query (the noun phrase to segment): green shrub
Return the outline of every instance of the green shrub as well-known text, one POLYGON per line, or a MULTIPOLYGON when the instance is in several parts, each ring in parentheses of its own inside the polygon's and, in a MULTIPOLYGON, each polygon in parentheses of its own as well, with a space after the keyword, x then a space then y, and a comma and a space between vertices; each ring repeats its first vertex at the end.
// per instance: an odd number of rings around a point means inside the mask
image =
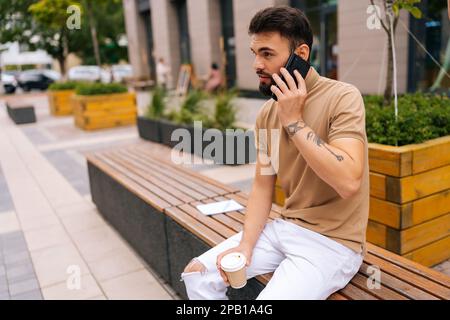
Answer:
POLYGON ((395 119, 394 108, 393 104, 383 108, 383 98, 378 96, 368 96, 364 97, 366 112, 366 129, 369 142, 398 146, 423 142, 432 139, 444 136, 449 135, 450 131, 450 99, 446 96, 418 93, 413 94, 407 94, 399 97, 398 102, 398 108, 399 112, 397 122, 395 119))
POLYGON ((198 113, 200 108, 200 102, 204 100, 206 98, 206 94, 202 91, 198 90, 193 90, 188 94, 181 107, 181 110, 184 110, 189 112, 193 114, 198 113))
POLYGON ((167 94, 163 87, 156 87, 153 93, 152 101, 151 102, 148 107, 145 115, 147 118, 154 119, 158 119, 162 117, 164 113, 165 107, 165 99, 167 94))
POLYGON ((203 92, 198 90, 194 90, 189 93, 183 103, 179 112, 175 114, 173 113, 169 116, 176 122, 181 124, 185 124, 192 125, 194 121, 203 121, 203 127, 210 127, 213 123, 209 118, 206 113, 204 109, 202 108, 201 103, 208 96, 203 92))
POLYGON ((237 95, 237 90, 231 90, 229 91, 225 91, 219 94, 216 99, 214 120, 215 122, 214 126, 220 130, 230 129, 234 128, 234 124, 236 119, 236 110, 234 105, 232 101, 237 95))
POLYGON ((126 87, 120 84, 114 83, 107 84, 99 83, 85 83, 77 85, 76 90, 76 94, 79 95, 89 96, 96 95, 104 95, 111 94, 124 93, 128 91, 126 87))
POLYGON ((80 82, 72 81, 67 81, 65 82, 56 82, 51 84, 48 89, 51 91, 74 90, 75 90, 76 86, 80 84, 80 82))

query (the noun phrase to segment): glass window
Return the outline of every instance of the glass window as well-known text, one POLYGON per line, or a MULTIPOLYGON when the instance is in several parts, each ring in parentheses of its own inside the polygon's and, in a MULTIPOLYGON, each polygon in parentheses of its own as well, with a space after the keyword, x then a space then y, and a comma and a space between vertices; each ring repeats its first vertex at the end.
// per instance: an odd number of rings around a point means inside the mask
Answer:
POLYGON ((431 89, 436 90, 448 91, 450 87, 450 79, 448 75, 450 72, 450 23, 448 16, 446 2, 439 0, 429 0, 427 4, 422 7, 423 18, 419 20, 411 17, 411 30, 421 44, 426 48, 426 53, 421 46, 412 38, 410 39, 411 49, 409 70, 410 76, 409 91, 427 91, 431 89), (436 62, 437 62, 443 67, 442 71, 436 62))

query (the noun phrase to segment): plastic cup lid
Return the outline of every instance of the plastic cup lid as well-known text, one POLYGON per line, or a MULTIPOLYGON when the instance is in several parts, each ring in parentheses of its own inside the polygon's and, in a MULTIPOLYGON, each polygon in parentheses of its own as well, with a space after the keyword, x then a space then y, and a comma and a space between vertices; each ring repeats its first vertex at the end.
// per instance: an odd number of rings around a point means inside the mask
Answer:
POLYGON ((246 262, 246 257, 241 253, 237 252, 233 252, 228 254, 223 257, 221 261, 221 265, 222 269, 226 272, 233 272, 239 270, 245 266, 246 262))

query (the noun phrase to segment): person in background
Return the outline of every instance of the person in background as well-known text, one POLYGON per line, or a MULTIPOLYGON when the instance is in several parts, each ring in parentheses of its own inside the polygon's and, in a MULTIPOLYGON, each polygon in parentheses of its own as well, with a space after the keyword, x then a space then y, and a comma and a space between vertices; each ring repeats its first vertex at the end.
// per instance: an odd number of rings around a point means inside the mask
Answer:
POLYGON ((205 85, 205 91, 212 93, 212 92, 216 92, 221 87, 222 83, 222 76, 219 68, 217 64, 216 63, 212 63, 210 72, 207 81, 205 85))
POLYGON ((166 90, 167 89, 169 76, 170 69, 165 63, 164 58, 160 58, 157 63, 156 68, 157 85, 165 89, 166 90))

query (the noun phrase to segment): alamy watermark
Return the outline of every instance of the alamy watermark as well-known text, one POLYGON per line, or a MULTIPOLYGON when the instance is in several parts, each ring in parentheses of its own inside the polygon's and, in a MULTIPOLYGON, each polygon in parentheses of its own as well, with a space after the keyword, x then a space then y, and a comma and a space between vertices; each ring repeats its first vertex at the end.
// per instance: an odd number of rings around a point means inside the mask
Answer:
POLYGON ((381 14, 381 10, 379 6, 377 5, 369 5, 367 8, 366 12, 369 16, 366 21, 366 25, 369 30, 377 30, 381 29, 381 19, 380 21, 381 14))
POLYGON ((81 290, 81 269, 79 265, 71 265, 67 267, 66 272, 69 275, 67 279, 66 284, 68 290, 81 290))
POLYGON ((374 265, 372 265, 367 267, 367 272, 369 276, 366 283, 369 290, 377 290, 381 289, 381 271, 379 267, 374 265))
POLYGON ((207 159, 212 160, 217 164, 243 164, 254 161, 249 161, 258 159, 261 166, 261 175, 272 175, 278 173, 278 154, 277 150, 281 133, 279 129, 258 129, 258 137, 256 137, 253 130, 235 129, 226 129, 224 132, 217 129, 210 129, 204 130, 201 121, 195 121, 192 129, 182 128, 175 129, 171 134, 171 142, 179 142, 173 148, 171 154, 171 159, 174 164, 206 164, 210 163, 207 159), (269 149, 272 153, 269 157, 269 149), (201 156, 196 158, 194 155, 201 156), (270 130, 270 138, 268 134, 270 130), (270 141, 270 147, 268 142, 266 141, 270 141))
POLYGON ((81 8, 77 5, 72 5, 67 8, 67 11, 66 11, 69 16, 66 22, 66 25, 69 30, 80 30, 81 28, 81 8))

